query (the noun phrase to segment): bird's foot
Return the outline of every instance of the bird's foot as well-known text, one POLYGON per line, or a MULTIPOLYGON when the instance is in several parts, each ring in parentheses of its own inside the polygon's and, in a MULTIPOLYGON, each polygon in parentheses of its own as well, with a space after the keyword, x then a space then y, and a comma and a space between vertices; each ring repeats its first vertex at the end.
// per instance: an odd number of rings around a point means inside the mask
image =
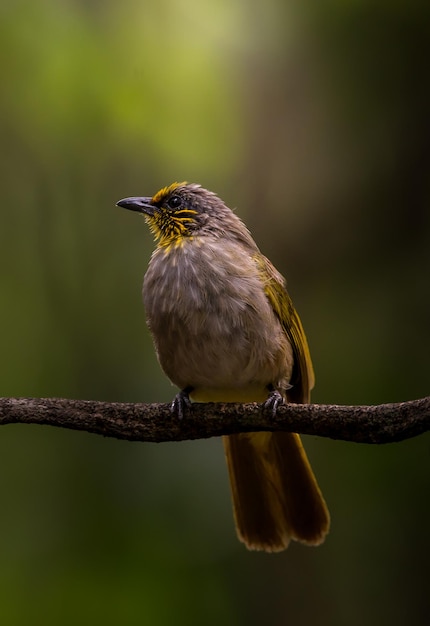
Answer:
POLYGON ((273 418, 276 414, 278 407, 282 405, 285 401, 283 395, 277 390, 271 387, 267 400, 263 404, 263 412, 273 418))
POLYGON ((190 408, 192 403, 189 397, 190 392, 192 391, 192 387, 187 387, 179 392, 175 397, 171 405, 171 412, 179 419, 183 419, 185 414, 186 410, 190 408))

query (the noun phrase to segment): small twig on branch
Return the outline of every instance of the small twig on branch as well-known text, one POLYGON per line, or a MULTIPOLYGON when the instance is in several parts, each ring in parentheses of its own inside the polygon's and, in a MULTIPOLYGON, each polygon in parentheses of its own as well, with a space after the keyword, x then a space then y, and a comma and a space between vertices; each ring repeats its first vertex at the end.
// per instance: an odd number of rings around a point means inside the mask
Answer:
POLYGON ((361 443, 390 443, 413 437, 430 430, 430 397, 419 400, 374 406, 306 405, 289 404, 279 407, 275 417, 264 415, 259 404, 193 404, 182 421, 172 415, 168 404, 147 404, 115 403, 61 399, 0 398, 0 425, 22 423, 48 425, 77 430, 133 441, 160 442, 206 438, 243 432, 268 431, 287 431, 361 443))

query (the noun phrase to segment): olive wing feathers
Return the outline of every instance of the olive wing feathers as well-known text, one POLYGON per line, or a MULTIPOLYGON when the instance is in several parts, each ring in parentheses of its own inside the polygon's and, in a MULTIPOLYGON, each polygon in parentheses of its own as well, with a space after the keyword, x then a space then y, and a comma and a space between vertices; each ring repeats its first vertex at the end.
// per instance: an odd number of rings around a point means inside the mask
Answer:
POLYGON ((294 363, 292 377, 290 383, 292 387, 287 394, 289 402, 306 403, 310 401, 310 393, 315 381, 313 368, 306 336, 301 322, 286 288, 286 281, 265 256, 259 255, 255 257, 264 285, 265 293, 291 344, 294 357, 294 363))

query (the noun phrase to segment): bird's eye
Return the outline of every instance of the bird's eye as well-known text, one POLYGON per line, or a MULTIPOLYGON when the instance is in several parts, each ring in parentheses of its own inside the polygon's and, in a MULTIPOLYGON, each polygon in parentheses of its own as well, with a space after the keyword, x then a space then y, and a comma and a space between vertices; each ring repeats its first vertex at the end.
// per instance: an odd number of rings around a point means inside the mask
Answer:
POLYGON ((182 204, 182 199, 177 195, 172 195, 167 202, 167 206, 172 209, 176 209, 177 208, 182 204))

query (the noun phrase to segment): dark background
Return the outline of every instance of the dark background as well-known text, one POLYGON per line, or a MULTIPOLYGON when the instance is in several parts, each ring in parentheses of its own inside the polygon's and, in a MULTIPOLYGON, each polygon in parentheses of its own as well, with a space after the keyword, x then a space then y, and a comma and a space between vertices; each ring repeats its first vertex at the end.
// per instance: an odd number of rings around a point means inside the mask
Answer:
MULTIPOLYGON (((198 182, 218 193, 247 223, 261 248, 284 274, 308 335, 317 377, 314 402, 368 404, 415 399, 429 394, 430 96, 430 11, 428 3, 255 1, 187 2, 5 0, 0 8, 1 136, 0 322, 1 360, 0 393, 4 396, 62 397, 119 401, 168 401, 176 392, 158 370, 140 299, 141 281, 154 243, 142 219, 115 207, 116 200, 128 195, 150 195, 173 180, 198 182)), ((332 533, 318 550, 294 544, 282 555, 250 554, 235 538, 226 470, 220 440, 164 445, 135 444, 51 428, 15 425, 0 429, 0 622, 8 626, 97 624, 112 625, 248 625, 413 626, 427 624, 429 612, 429 436, 382 447, 306 438, 305 444, 332 513, 332 533)))

